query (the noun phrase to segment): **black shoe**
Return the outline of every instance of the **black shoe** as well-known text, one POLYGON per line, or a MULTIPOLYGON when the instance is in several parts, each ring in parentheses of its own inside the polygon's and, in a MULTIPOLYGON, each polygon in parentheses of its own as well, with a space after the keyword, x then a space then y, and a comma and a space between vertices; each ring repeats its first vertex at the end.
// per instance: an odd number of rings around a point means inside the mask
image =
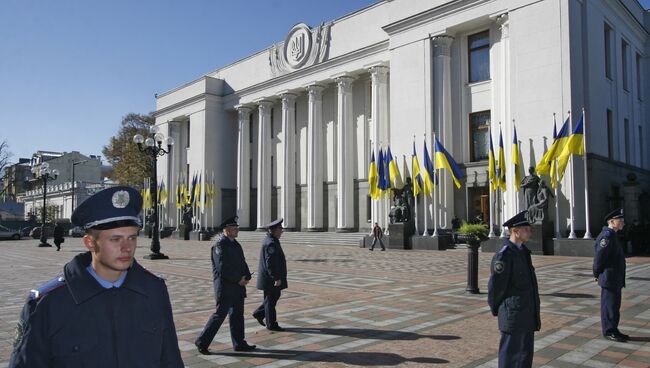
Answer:
POLYGON ((614 333, 610 333, 606 335, 605 336, 606 339, 618 342, 627 342, 627 339, 624 338, 618 334, 614 333))
POLYGON ((197 348, 199 353, 203 355, 211 355, 211 353, 207 347, 202 347, 199 345, 195 343, 195 344, 197 348))
POLYGON ((250 345, 246 343, 242 344, 242 345, 234 347, 234 350, 240 352, 247 352, 252 351, 256 349, 256 345, 250 345))
POLYGON ((265 326, 266 326, 266 325, 263 320, 264 320, 264 316, 256 316, 255 314, 251 315, 257 320, 260 325, 265 326))
POLYGON ((370 251, 373 251, 373 248, 369 248, 370 251))
POLYGON ((385 251, 387 249, 383 248, 382 247, 381 251, 385 251))
POLYGON ((285 329, 281 327, 277 324, 275 324, 275 325, 267 327, 268 330, 273 331, 281 332, 285 331, 285 329))
POLYGON ((621 337, 626 340, 626 341, 630 339, 630 336, 626 334, 624 334, 619 331, 616 334, 620 337, 621 337))

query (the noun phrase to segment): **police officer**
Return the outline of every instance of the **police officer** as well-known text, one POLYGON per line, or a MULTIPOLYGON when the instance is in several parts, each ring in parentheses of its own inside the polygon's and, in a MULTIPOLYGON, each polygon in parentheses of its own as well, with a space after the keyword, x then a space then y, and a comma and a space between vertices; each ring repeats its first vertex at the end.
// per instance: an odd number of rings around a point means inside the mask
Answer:
POLYGON ((603 335, 607 339, 619 342, 625 342, 629 340, 629 336, 620 332, 618 328, 620 317, 620 310, 622 294, 622 289, 625 285, 626 264, 623 249, 617 239, 617 233, 625 226, 623 210, 618 209, 609 213, 605 218, 607 225, 602 229, 595 242, 595 251, 593 263, 593 274, 601 289, 601 327, 603 335))
POLYGON ((139 230, 141 225, 138 215, 142 206, 142 198, 136 189, 118 186, 98 192, 76 208, 71 219, 74 224, 87 229, 82 241, 89 252, 79 254, 64 266, 63 274, 31 292, 21 314, 9 367, 107 367, 183 367, 174 324, 169 296, 164 280, 146 271, 134 258, 139 230))
POLYGON ((206 355, 210 354, 208 348, 226 317, 229 316, 230 333, 234 351, 251 351, 255 349, 256 345, 249 345, 244 339, 244 300, 246 296, 246 286, 252 277, 241 246, 236 240, 239 230, 239 226, 237 222, 237 217, 230 217, 220 224, 222 232, 211 249, 211 257, 213 269, 213 284, 216 302, 216 311, 212 314, 203 330, 196 339, 195 343, 200 353, 206 355))
POLYGON ((534 340, 534 331, 539 331, 541 326, 540 309, 540 302, 537 281, 531 259, 531 253, 524 244, 532 236, 532 229, 526 217, 527 212, 523 211, 507 221, 502 225, 510 229, 510 236, 503 246, 494 256, 491 263, 491 276, 488 283, 488 301, 492 314, 498 317, 498 323, 501 334, 499 349, 499 367, 504 368, 532 367, 534 340))
POLYGON ((262 242, 259 262, 257 284, 257 289, 264 291, 264 302, 254 311, 253 316, 258 322, 269 330, 274 331, 284 331, 284 329, 277 324, 276 305, 281 295, 281 290, 287 289, 287 272, 286 259, 279 240, 283 232, 282 222, 282 218, 272 222, 266 226, 268 233, 266 237, 262 242))

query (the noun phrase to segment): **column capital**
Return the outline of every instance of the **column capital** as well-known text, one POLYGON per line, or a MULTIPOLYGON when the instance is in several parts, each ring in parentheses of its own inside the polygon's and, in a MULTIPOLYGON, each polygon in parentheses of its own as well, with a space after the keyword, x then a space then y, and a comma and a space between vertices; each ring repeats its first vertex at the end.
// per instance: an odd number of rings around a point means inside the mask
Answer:
POLYGON ((337 84, 338 88, 343 90, 344 91, 349 91, 352 85, 352 83, 356 78, 352 76, 346 74, 342 74, 342 75, 335 76, 334 79, 337 84))
POLYGON ((309 98, 312 99, 317 99, 321 98, 322 92, 326 87, 322 85, 316 84, 306 85, 305 87, 308 93, 309 98))
POLYGON ((500 33, 500 38, 502 39, 510 37, 509 36, 509 17, 508 13, 504 13, 495 17, 495 23, 496 23, 501 34, 500 33))
POLYGON ((244 120, 248 119, 248 115, 249 115, 253 108, 249 105, 246 105, 241 104, 234 106, 238 113, 238 119, 240 120, 244 120))
POLYGON ((298 95, 295 93, 290 92, 286 91, 284 91, 280 92, 280 94, 281 100, 284 108, 286 104, 290 104, 294 102, 298 95))
POLYGON ((438 36, 432 37, 432 39, 434 50, 434 56, 450 56, 450 47, 455 37, 448 35, 440 35, 438 36))
POLYGON ((267 99, 259 99, 261 100, 256 100, 255 102, 258 106, 258 107, 260 114, 266 114, 270 113, 270 110, 274 102, 267 99))

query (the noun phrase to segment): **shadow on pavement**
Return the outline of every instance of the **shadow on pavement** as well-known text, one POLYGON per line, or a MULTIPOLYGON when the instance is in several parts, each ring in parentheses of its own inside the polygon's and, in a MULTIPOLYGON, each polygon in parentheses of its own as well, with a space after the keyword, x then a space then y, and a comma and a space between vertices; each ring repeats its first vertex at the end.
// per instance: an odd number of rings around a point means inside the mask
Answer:
POLYGON ((650 337, 638 337, 630 336, 629 341, 631 342, 635 341, 644 342, 650 342, 650 337))
POLYGON ((646 281, 650 281, 650 278, 638 277, 634 276, 632 277, 628 277, 629 280, 646 281))
POLYGON ((340 363, 361 366, 396 366, 408 362, 412 362, 424 364, 444 364, 450 361, 438 358, 426 357, 405 358, 397 354, 392 353, 368 352, 327 352, 311 351, 289 350, 257 349, 256 352, 238 353, 230 353, 230 352, 215 354, 219 355, 237 357, 247 357, 262 358, 282 360, 292 360, 304 362, 317 362, 340 363))
POLYGON ((359 338, 363 338, 385 340, 405 340, 410 341, 425 338, 436 340, 457 340, 461 337, 452 335, 423 335, 411 332, 405 332, 369 329, 351 328, 318 328, 297 327, 293 328, 286 328, 287 332, 310 334, 319 334, 343 336, 359 338))
POLYGON ((560 297, 565 298, 583 298, 587 299, 596 298, 596 296, 591 294, 577 293, 563 293, 555 292, 557 293, 541 294, 544 296, 560 297))

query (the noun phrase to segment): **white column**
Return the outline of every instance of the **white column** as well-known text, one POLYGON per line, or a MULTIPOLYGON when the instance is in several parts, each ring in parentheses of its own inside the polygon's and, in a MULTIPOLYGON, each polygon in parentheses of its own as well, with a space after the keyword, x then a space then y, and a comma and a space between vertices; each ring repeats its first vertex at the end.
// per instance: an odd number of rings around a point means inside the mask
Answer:
POLYGON ((284 173, 281 193, 282 207, 281 205, 282 216, 284 220, 283 226, 288 229, 294 230, 296 226, 296 211, 295 207, 296 199, 296 193, 295 140, 295 106, 296 94, 288 93, 281 93, 282 103, 282 127, 284 147, 284 173))
MULTIPOLYGON (((371 135, 375 156, 378 164, 379 150, 383 143, 388 144, 389 135, 388 108, 388 67, 384 66, 374 66, 369 69, 371 76, 371 114, 373 125, 371 135)), ((385 198, 378 201, 373 201, 373 207, 374 211, 377 216, 376 221, 382 228, 387 229, 388 219, 388 213, 386 209, 385 198)))
POLYGON ((251 187, 250 182, 250 127, 250 116, 251 108, 247 106, 237 105, 236 108, 238 112, 238 129, 237 174, 237 213, 239 223, 242 228, 250 228, 250 191, 251 187))
POLYGON ((323 181, 323 139, 322 116, 322 92, 325 87, 317 84, 307 86, 308 98, 308 169, 307 186, 308 230, 315 231, 319 231, 323 230, 323 192, 324 188, 323 181))
POLYGON ((354 169, 352 157, 353 153, 352 145, 353 143, 353 118, 352 83, 355 78, 348 76, 341 76, 335 79, 338 87, 337 132, 337 205, 338 209, 337 224, 337 231, 352 231, 354 227, 354 169))
MULTIPOLYGON (((514 128, 514 123, 511 115, 510 96, 511 84, 510 73, 509 18, 506 12, 495 19, 498 26, 500 43, 499 72, 496 78, 499 84, 498 91, 498 97, 500 101, 499 107, 501 120, 503 124, 504 150, 507 158, 511 157, 512 144, 514 128)), ((513 217, 518 211, 519 194, 515 189, 520 183, 514 183, 514 172, 513 167, 509 159, 506 159, 506 178, 507 190, 503 195, 503 215, 504 220, 513 217)))
POLYGON ((271 172, 271 150, 270 148, 271 134, 270 130, 271 126, 271 112, 272 102, 263 100, 258 101, 259 125, 258 147, 257 208, 257 225, 258 229, 271 222, 271 187, 272 183, 271 172))
MULTIPOLYGON (((433 37, 434 57, 434 76, 433 80, 434 90, 434 101, 433 130, 440 141, 451 154, 452 152, 452 125, 451 102, 451 66, 450 47, 454 39, 453 37, 446 35, 433 37)), ((448 170, 441 170, 439 173, 439 186, 434 190, 438 190, 437 206, 438 210, 437 216, 439 226, 446 228, 452 217, 454 208, 453 196, 454 194, 453 189, 454 185, 453 180, 448 170)), ((435 142, 432 142, 431 150, 433 156, 435 151, 435 142)))

